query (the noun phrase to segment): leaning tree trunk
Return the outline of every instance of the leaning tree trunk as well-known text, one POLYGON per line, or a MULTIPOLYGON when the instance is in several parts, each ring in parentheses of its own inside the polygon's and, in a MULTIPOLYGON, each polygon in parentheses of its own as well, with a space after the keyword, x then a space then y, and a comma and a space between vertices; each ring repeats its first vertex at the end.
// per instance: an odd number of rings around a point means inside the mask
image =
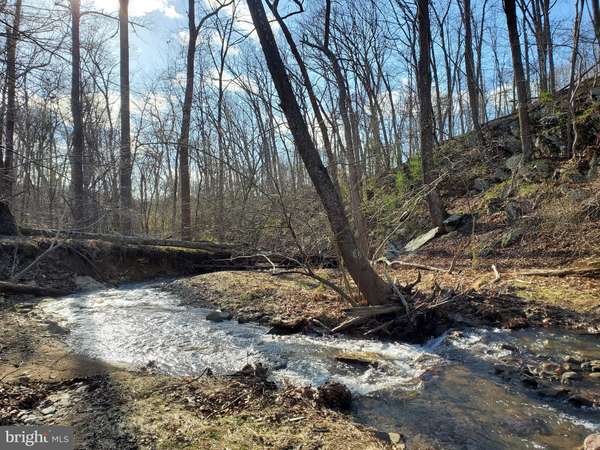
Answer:
POLYGON ((130 96, 129 73, 129 50, 128 27, 128 6, 129 0, 120 0, 119 20, 120 26, 120 75, 121 125, 120 160, 119 164, 120 186, 119 194, 120 208, 120 224, 121 232, 125 234, 131 234, 132 230, 132 213, 131 172, 132 174, 131 161, 130 122, 130 96))
POLYGON ((15 4, 14 17, 12 26, 7 26, 6 71, 6 84, 7 82, 5 129, 4 157, 0 148, 0 199, 8 203, 12 202, 12 195, 15 181, 13 164, 14 156, 14 134, 16 118, 16 51, 20 24, 22 0, 17 0, 15 4))
POLYGON ((432 185, 435 181, 433 158, 433 152, 434 142, 431 91, 431 72, 430 47, 431 43, 429 11, 429 0, 419 0, 417 5, 419 44, 419 55, 417 75, 417 87, 419 100, 421 159, 424 183, 428 186, 430 191, 427 198, 431 218, 434 225, 443 229, 444 212, 440 198, 436 188, 432 185))
POLYGON ((523 156, 524 161, 529 161, 532 156, 532 147, 530 131, 529 118, 527 107, 528 100, 527 93, 527 81, 524 75, 518 31, 515 0, 503 0, 504 9, 506 17, 508 31, 513 63, 514 78, 517 90, 519 123, 523 156))
POLYGON ((84 200, 83 163, 84 144, 81 97, 81 68, 80 45, 80 0, 71 0, 71 12, 72 26, 71 31, 72 39, 71 64, 72 68, 71 87, 71 108, 73 124, 72 149, 71 160, 71 184, 72 200, 71 211, 75 226, 80 229, 84 224, 85 211, 84 200))
POLYGON ((337 243, 349 273, 362 293, 370 304, 378 304, 385 303, 388 296, 388 288, 386 284, 376 273, 370 264, 366 255, 360 251, 344 210, 342 201, 322 161, 318 151, 310 135, 308 128, 296 99, 283 62, 262 4, 262 0, 247 0, 248 5, 272 79, 277 90, 284 113, 294 139, 295 145, 301 157, 323 205, 337 243))

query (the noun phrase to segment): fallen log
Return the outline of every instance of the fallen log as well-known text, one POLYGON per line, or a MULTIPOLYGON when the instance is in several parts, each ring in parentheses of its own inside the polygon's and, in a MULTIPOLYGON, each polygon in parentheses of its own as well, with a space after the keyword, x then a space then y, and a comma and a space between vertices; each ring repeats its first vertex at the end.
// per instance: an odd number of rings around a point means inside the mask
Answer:
POLYGON ((52 297, 57 297, 67 295, 71 293, 70 291, 46 287, 33 286, 24 284, 13 283, 4 281, 0 281, 0 292, 15 294, 27 294, 36 296, 41 297, 47 296, 52 297))
POLYGON ((20 231, 22 235, 32 237, 48 237, 55 238, 57 235, 65 239, 92 240, 100 240, 118 244, 135 245, 142 245, 164 247, 175 247, 217 252, 231 253, 236 247, 228 244, 215 243, 208 241, 187 241, 168 239, 161 239, 145 237, 135 237, 119 235, 62 230, 42 229, 36 229, 24 227, 20 227, 20 231))

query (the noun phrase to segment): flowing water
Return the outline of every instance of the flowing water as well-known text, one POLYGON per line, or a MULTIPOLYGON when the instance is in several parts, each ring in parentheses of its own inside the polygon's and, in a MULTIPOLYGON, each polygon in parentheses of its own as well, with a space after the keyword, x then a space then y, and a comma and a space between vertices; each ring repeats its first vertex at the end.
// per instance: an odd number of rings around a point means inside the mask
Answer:
POLYGON ((581 444, 586 435, 600 430, 600 411, 592 408, 575 408, 564 401, 544 399, 518 382, 504 380, 494 373, 494 364, 511 357, 515 352, 522 358, 536 362, 575 354, 586 359, 600 359, 600 348, 597 337, 537 331, 509 331, 489 329, 472 329, 448 333, 422 346, 333 337, 315 337, 300 335, 279 336, 268 334, 268 328, 252 324, 239 324, 234 321, 215 323, 204 319, 209 310, 182 304, 178 296, 151 285, 137 285, 80 294, 60 299, 47 300, 41 304, 41 310, 69 329, 68 343, 77 352, 113 363, 140 367, 152 361, 159 370, 175 375, 195 375, 209 367, 216 373, 232 373, 247 364, 260 362, 271 367, 274 382, 318 385, 328 381, 338 381, 345 384, 355 393, 354 414, 357 420, 382 430, 404 432, 409 435, 421 434, 434 439, 444 448, 476 449, 573 448, 581 444), (358 354, 360 358, 377 360, 375 364, 349 364, 347 359, 358 354))

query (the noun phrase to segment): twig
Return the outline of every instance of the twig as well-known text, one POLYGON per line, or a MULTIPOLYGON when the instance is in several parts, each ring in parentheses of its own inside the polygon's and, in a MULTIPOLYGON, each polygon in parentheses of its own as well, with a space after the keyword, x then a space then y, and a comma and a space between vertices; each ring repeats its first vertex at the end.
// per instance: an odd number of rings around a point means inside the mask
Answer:
POLYGON ((495 278, 493 282, 495 283, 499 281, 501 277, 500 274, 497 269, 495 264, 492 264, 491 269, 492 267, 493 273, 494 271, 495 278))

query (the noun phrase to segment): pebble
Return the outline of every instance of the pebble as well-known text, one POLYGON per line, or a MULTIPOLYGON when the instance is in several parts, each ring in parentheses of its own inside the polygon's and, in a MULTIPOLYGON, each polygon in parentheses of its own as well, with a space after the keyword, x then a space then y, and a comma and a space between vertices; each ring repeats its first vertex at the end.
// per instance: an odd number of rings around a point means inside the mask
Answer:
POLYGON ((570 384, 570 382, 581 379, 581 375, 579 373, 575 372, 564 372, 561 378, 561 383, 564 384, 570 384))
POLYGON ((55 413, 56 412, 56 408, 54 406, 50 406, 46 408, 40 410, 41 413, 45 415, 50 415, 55 413))

